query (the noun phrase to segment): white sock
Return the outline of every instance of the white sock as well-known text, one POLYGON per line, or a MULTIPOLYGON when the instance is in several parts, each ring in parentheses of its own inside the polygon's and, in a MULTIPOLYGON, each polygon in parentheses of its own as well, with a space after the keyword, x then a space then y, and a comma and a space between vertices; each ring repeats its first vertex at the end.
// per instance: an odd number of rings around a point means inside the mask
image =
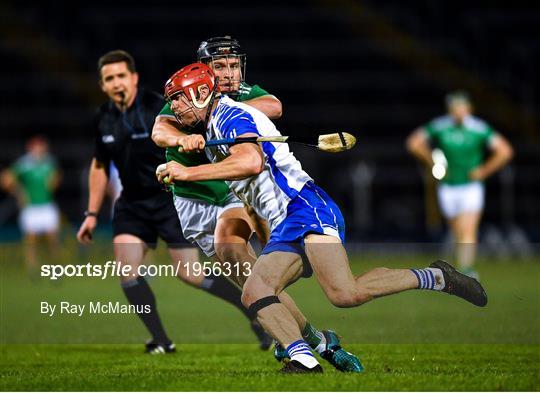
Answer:
POLYGON ((297 361, 306 367, 311 369, 315 367, 319 364, 312 352, 308 344, 303 340, 298 340, 287 347, 287 351, 291 359, 297 361))
POLYGON ((441 291, 445 286, 445 282, 443 274, 441 269, 437 268, 426 268, 424 269, 411 269, 417 278, 419 283, 418 285, 418 289, 427 289, 441 291))

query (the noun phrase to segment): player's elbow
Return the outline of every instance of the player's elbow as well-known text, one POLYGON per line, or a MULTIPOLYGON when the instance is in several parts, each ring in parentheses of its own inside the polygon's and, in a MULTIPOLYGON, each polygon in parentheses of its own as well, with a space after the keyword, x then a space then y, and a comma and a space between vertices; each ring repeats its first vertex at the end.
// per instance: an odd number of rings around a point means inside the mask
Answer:
POLYGON ((264 167, 263 162, 261 157, 257 155, 257 156, 254 155, 245 161, 244 165, 245 171, 245 176, 247 177, 260 175, 259 174, 263 171, 264 167))
POLYGON ((507 141, 503 140, 496 145, 495 152, 495 154, 498 158, 499 162, 501 162, 505 164, 512 160, 514 156, 514 151, 512 147, 507 141))
POLYGON ((159 135, 158 137, 159 132, 157 132, 154 130, 152 130, 151 138, 154 143, 159 146, 159 135))
POLYGON ((274 103, 273 103, 271 107, 269 119, 277 119, 281 118, 283 113, 282 106, 282 105, 280 101, 276 99, 274 103))
POLYGON ((153 141, 158 147, 165 148, 169 146, 167 143, 168 139, 166 134, 160 130, 153 130, 151 136, 152 141, 153 141))
POLYGON ((411 134, 406 140, 405 145, 406 149, 409 153, 414 154, 418 149, 418 144, 419 146, 418 139, 415 134, 411 134))
POLYGON ((230 148, 231 156, 226 159, 230 164, 235 179, 242 179, 258 175, 264 170, 264 160, 262 151, 258 145, 250 143, 243 143, 230 148))
POLYGON ((177 130, 170 121, 166 118, 162 116, 157 116, 155 119, 154 124, 152 128, 151 138, 155 144, 161 147, 167 147, 166 140, 167 133, 173 132, 177 130))
POLYGON ((152 129, 151 138, 153 141, 155 143, 159 145, 159 138, 160 134, 158 120, 156 119, 152 129))
POLYGON ((511 161, 514 157, 514 150, 511 145, 507 143, 504 150, 504 153, 506 161, 507 162, 511 161))
POLYGON ((14 184, 15 182, 13 177, 9 171, 10 170, 4 170, 0 175, 0 187, 4 190, 8 192, 11 192, 14 188, 14 184))
POLYGON ((269 118, 273 120, 281 118, 282 114, 282 104, 279 99, 273 96, 266 96, 252 100, 250 104, 252 105, 261 111, 269 118))
POLYGON ((151 138, 155 144, 161 147, 162 135, 160 124, 158 124, 157 119, 152 129, 151 138))

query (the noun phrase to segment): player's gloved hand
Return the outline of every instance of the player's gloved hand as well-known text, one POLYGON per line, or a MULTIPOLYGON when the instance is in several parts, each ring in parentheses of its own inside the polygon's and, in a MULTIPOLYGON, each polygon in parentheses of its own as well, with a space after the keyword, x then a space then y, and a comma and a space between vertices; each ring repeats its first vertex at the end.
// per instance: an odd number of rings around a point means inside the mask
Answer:
POLYGON ((178 149, 179 152, 196 153, 200 152, 204 150, 205 144, 205 140, 203 136, 198 134, 190 134, 192 135, 187 135, 179 137, 177 141, 178 149))
POLYGON ((187 167, 186 167, 175 161, 171 161, 167 163, 159 165, 156 170, 156 175, 159 182, 165 184, 169 184, 176 181, 187 181, 187 167))

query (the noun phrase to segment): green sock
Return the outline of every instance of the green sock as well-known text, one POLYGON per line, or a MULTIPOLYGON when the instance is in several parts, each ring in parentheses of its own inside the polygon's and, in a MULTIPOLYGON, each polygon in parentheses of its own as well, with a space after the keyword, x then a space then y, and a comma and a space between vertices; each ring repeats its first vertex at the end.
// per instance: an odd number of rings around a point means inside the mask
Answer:
POLYGON ((324 338, 323 334, 320 332, 308 322, 306 322, 306 324, 302 332, 302 335, 305 341, 309 344, 311 348, 316 349, 323 342, 324 338))

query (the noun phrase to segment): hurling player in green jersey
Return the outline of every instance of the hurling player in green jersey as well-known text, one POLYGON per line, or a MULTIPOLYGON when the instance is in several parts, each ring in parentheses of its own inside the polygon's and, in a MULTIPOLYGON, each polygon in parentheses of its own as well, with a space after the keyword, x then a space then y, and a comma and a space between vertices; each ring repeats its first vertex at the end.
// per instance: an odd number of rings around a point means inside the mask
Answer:
POLYGON ((447 221, 457 246, 456 251, 457 262, 461 270, 472 277, 479 278, 474 269, 478 228, 484 205, 484 180, 507 164, 513 155, 512 147, 505 138, 496 132, 484 121, 472 115, 472 105, 466 93, 457 91, 446 96, 448 114, 435 119, 411 133, 407 141, 407 149, 419 160, 430 167, 440 180, 438 187, 438 198, 441 211, 447 221), (433 153, 434 148, 442 150, 441 163, 434 162, 433 153), (441 172, 437 175, 434 164, 443 165, 441 172), (488 158, 484 157, 486 149, 490 152, 488 158))
MULTIPOLYGON (((279 100, 258 85, 250 85, 245 82, 246 57, 236 40, 228 36, 223 37, 214 37, 202 42, 197 53, 197 60, 210 65, 219 81, 219 87, 222 94, 226 94, 235 100, 251 105, 264 113, 271 119, 279 119, 282 114, 282 106, 279 100)), ((211 182, 179 183, 173 185, 172 190, 175 195, 183 197, 201 199, 214 204, 222 204, 228 192, 228 188, 223 181, 211 181, 211 182)), ((168 147, 166 151, 167 161, 174 160, 184 165, 191 166, 198 165, 209 162, 204 154, 191 154, 179 153, 177 148, 168 147)), ((166 103, 156 120, 155 132, 159 132, 159 127, 168 128, 172 130, 177 129, 179 125, 169 103, 166 103)), ((255 214, 251 207, 245 206, 251 220, 251 225, 263 246, 269 238, 269 229, 267 223, 255 214)), ((215 243, 226 243, 228 239, 222 238, 223 226, 217 226, 215 243)), ((227 223, 228 227, 233 220, 227 223)), ((190 131, 182 130, 186 133, 190 131)))
MULTIPOLYGON (((253 214, 254 219, 250 217, 250 212, 243 203, 233 196, 224 181, 202 181, 192 183, 180 182, 170 185, 184 236, 188 240, 198 245, 207 256, 223 261, 234 261, 245 260, 241 256, 248 252, 247 241, 255 229, 261 242, 265 243, 269 236, 267 223, 253 214)), ((207 62, 213 63, 215 69, 219 70, 220 88, 224 92, 237 96, 241 95, 244 100, 275 118, 281 117, 281 104, 279 100, 258 86, 249 86, 244 81, 245 56, 237 41, 228 37, 216 37, 202 42, 197 53, 199 59, 205 58, 207 62)), ((195 166, 209 162, 203 151, 196 154, 181 153, 178 151, 182 138, 199 130, 181 128, 168 102, 166 103, 156 118, 152 133, 152 137, 159 146, 166 148, 166 160, 179 162, 187 166, 195 166)), ((187 277, 192 285, 204 287, 210 282, 222 281, 222 277, 194 276, 193 270, 184 264, 185 271, 179 273, 187 277)), ((259 339, 262 349, 267 349, 272 343, 271 337, 267 335, 253 316, 248 316, 251 320, 251 327, 259 339)), ((230 289, 220 291, 218 296, 237 305, 241 305, 240 299, 241 291, 238 287, 234 292, 230 289)))
MULTIPOLYGON (((251 211, 231 193, 224 181, 218 180, 196 182, 178 182, 172 185, 175 203, 185 238, 198 244, 208 257, 214 255, 221 261, 249 261, 253 263, 256 259, 248 242, 252 232, 256 231, 259 238, 264 245, 269 239, 268 224, 251 211)), ((259 110, 271 119, 281 118, 282 108, 279 100, 257 85, 251 86, 244 81, 246 57, 237 41, 228 36, 212 38, 202 42, 197 53, 198 61, 207 64, 214 72, 218 79, 220 92, 259 110)), ((203 151, 196 153, 178 153, 178 147, 190 145, 190 135, 195 136, 206 131, 183 127, 168 102, 158 115, 151 135, 157 145, 166 148, 167 161, 176 161, 186 166, 196 166, 209 162, 203 151)), ((289 309, 301 326, 302 334, 309 345, 328 354, 327 359, 333 366, 342 371, 357 372, 361 369, 357 357, 341 349, 339 337, 333 331, 319 331, 310 324, 288 295, 284 293, 279 298, 289 309)), ((280 361, 288 358, 287 351, 277 344, 273 355, 280 361)))
MULTIPOLYGON (((198 60, 211 66, 219 80, 219 87, 221 92, 237 99, 262 111, 272 119, 280 118, 282 111, 281 101, 257 85, 251 86, 244 81, 246 56, 236 39, 226 36, 211 38, 201 43, 197 52, 198 60)), ((178 148, 182 143, 183 139, 198 130, 182 129, 168 102, 157 116, 153 131, 153 137, 157 144, 166 148, 166 155, 167 161, 177 161, 187 166, 194 166, 209 162, 203 151, 196 154, 179 153, 178 148)), ((212 243, 217 245, 216 253, 223 258, 221 245, 238 242, 238 235, 244 231, 243 226, 247 223, 251 229, 255 229, 258 236, 262 243, 266 242, 269 234, 267 224, 253 214, 251 218, 246 215, 246 209, 237 208, 229 210, 222 220, 218 220, 214 234, 210 237, 197 242, 201 247, 201 243, 212 243)), ((176 197, 199 200, 215 206, 226 206, 229 189, 224 181, 205 181, 193 183, 177 182, 170 187, 176 197)), ((197 236, 193 233, 191 239, 197 236)), ((188 226, 187 221, 183 228, 188 226)), ((215 250, 209 250, 211 254, 215 250)))
POLYGON ((1 177, 2 188, 16 197, 21 208, 19 219, 19 224, 24 235, 25 255, 26 268, 30 274, 34 274, 38 265, 37 256, 37 244, 39 237, 45 236, 49 249, 49 255, 53 257, 57 254, 58 244, 59 214, 58 208, 54 201, 54 193, 60 182, 60 174, 55 159, 49 154, 47 141, 42 137, 37 136, 28 140, 26 147, 27 153, 21 157, 8 169, 3 172, 1 177))

